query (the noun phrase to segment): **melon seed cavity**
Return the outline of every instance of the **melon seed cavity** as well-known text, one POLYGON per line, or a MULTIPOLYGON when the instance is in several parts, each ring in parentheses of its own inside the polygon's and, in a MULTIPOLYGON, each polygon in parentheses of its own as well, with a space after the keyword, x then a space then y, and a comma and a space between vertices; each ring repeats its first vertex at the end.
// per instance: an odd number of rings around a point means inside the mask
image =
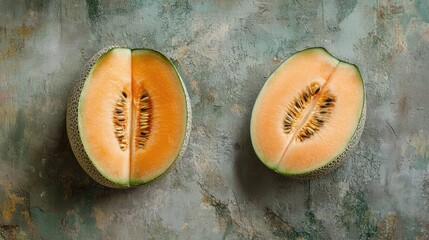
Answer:
POLYGON ((142 148, 145 146, 148 140, 151 128, 150 126, 151 122, 152 101, 151 102, 150 96, 147 91, 143 91, 140 95, 138 102, 138 124, 137 133, 136 137, 137 147, 142 148))
MULTIPOLYGON (((136 111, 138 112, 137 123, 137 130, 135 138, 135 141, 138 148, 143 148, 146 144, 148 140, 150 133, 151 128, 152 102, 149 94, 147 91, 143 91, 143 92, 139 94, 136 111)), ((128 122, 127 115, 127 100, 128 94, 123 90, 117 99, 113 113, 114 133, 118 141, 120 149, 124 151, 126 150, 129 144, 126 131, 128 122)))
POLYGON ((319 131, 330 117, 335 103, 335 97, 328 91, 320 92, 321 88, 317 82, 313 82, 298 95, 289 105, 287 109, 286 115, 283 121, 283 129, 286 134, 290 134, 296 130, 298 131, 294 140, 302 142, 309 138, 319 131), (296 129, 299 121, 303 116, 305 110, 310 104, 312 101, 317 99, 315 107, 305 124, 300 129, 296 129))
POLYGON ((114 134, 118 141, 120 149, 124 151, 127 149, 128 145, 127 132, 126 134, 127 125, 128 121, 126 113, 127 113, 127 105, 126 103, 127 93, 123 90, 117 101, 116 102, 113 114, 114 134))

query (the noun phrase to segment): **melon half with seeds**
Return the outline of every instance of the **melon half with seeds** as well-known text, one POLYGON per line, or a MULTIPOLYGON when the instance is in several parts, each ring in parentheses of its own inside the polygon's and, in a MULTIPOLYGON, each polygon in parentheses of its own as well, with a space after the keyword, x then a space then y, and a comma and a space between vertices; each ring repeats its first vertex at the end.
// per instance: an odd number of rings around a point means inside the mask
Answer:
POLYGON ((189 137, 191 122, 191 109, 187 92, 184 84, 174 65, 163 55, 157 51, 146 49, 132 49, 117 47, 108 47, 97 53, 88 63, 73 89, 69 101, 67 111, 67 130, 72 149, 78 161, 84 170, 95 180, 105 186, 116 188, 122 188, 144 184, 158 177, 169 169, 172 164, 183 155, 189 137))
POLYGON ((364 84, 358 69, 356 66, 338 60, 322 48, 311 48, 295 54, 285 61, 268 79, 260 92, 253 109, 251 120, 251 138, 254 149, 261 161, 268 167, 281 174, 303 179, 316 177, 330 172, 338 167, 348 156, 358 143, 365 123, 366 105, 364 84))

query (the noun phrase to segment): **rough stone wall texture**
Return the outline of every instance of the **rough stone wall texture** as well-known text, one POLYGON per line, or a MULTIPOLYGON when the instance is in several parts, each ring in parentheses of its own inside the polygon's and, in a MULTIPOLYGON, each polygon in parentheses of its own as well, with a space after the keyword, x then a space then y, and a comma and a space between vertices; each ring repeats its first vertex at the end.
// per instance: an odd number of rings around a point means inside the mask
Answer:
POLYGON ((9 239, 429 239, 429 0, 349 0, 197 1, 77 0, 61 1, 39 0, 7 0, 0 2, 0 238, 9 239), (182 72, 190 93, 194 115, 190 145, 184 157, 169 174, 148 185, 130 190, 114 190, 103 188, 90 179, 79 167, 70 149, 65 130, 65 115, 67 96, 84 63, 98 50, 110 44, 120 44, 157 49, 173 59, 182 72), (367 124, 357 150, 343 166, 331 175, 309 181, 296 181, 275 174, 261 164, 252 149, 249 134, 251 108, 260 89, 272 71, 292 53, 313 46, 325 47, 338 58, 357 64, 360 68, 366 85, 368 108, 367 124))

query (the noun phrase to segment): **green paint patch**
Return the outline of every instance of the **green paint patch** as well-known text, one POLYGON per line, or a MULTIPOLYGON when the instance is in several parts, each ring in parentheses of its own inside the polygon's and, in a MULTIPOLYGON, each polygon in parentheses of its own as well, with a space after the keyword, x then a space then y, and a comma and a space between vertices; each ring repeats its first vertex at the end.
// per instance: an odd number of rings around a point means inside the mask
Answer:
POLYGON ((25 137, 27 121, 28 119, 21 108, 17 113, 15 119, 15 125, 10 126, 7 139, 8 139, 10 148, 6 150, 8 154, 4 157, 7 161, 12 162, 16 159, 28 159, 28 141, 25 137))
POLYGON ((428 23, 429 23, 429 1, 425 0, 416 0, 415 3, 416 8, 418 12, 419 13, 422 20, 428 23))
POLYGON ((348 1, 340 0, 336 0, 336 5, 338 9, 337 16, 337 22, 339 23, 343 21, 346 17, 352 13, 357 4, 357 0, 346 0, 348 1))
POLYGON ((74 209, 63 212, 47 212, 37 207, 34 207, 30 209, 32 217, 42 239, 98 239, 101 233, 97 226, 95 218, 92 212, 92 204, 88 204, 81 202, 77 205, 80 207, 76 210, 74 209))
POLYGON ((426 170, 428 166, 429 160, 429 158, 418 158, 413 161, 412 167, 417 170, 426 170))
POLYGON ((30 211, 31 215, 36 225, 42 239, 67 239, 67 237, 63 231, 59 227, 60 222, 61 224, 62 218, 59 214, 53 213, 49 213, 43 212, 40 208, 34 207, 30 209, 30 211))
POLYGON ((343 211, 340 215, 339 219, 343 225, 352 236, 359 235, 361 239, 367 239, 372 237, 376 234, 377 230, 377 223, 376 219, 368 205, 365 199, 365 193, 361 191, 356 193, 352 193, 348 192, 342 200, 342 207, 343 211))
POLYGON ((99 1, 97 0, 86 0, 88 14, 89 20, 90 18, 91 25, 94 25, 98 20, 100 16, 99 1))
POLYGON ((325 227, 324 228, 323 221, 316 218, 315 214, 311 210, 307 210, 305 214, 310 224, 309 230, 307 231, 309 239, 326 239, 330 238, 327 236, 329 235, 327 230, 325 227))
MULTIPOLYGON (((316 218, 316 216, 312 210, 311 211, 311 206, 312 198, 310 194, 306 201, 306 209, 305 216, 307 217, 307 221, 302 225, 306 226, 305 224, 307 223, 307 227, 305 228, 305 232, 304 232, 306 239, 330 239, 329 234, 327 230, 324 226, 322 220, 316 218)), ((310 188, 308 190, 310 193, 310 188)))

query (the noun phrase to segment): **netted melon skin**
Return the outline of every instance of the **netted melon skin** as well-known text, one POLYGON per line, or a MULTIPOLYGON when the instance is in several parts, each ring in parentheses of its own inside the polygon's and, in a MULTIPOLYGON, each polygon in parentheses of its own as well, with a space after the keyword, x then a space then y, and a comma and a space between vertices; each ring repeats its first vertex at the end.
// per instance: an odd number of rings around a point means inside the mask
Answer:
POLYGON ((292 174, 286 175, 289 177, 302 180, 307 180, 316 178, 330 173, 339 168, 351 154, 354 151, 358 144, 365 126, 366 118, 366 95, 364 99, 363 107, 360 119, 355 132, 343 152, 336 157, 330 162, 326 165, 313 171, 307 173, 299 174, 292 174))
POLYGON ((123 185, 115 183, 102 176, 96 168, 91 161, 84 148, 83 144, 81 140, 80 135, 78 124, 78 112, 79 100, 86 80, 90 72, 93 67, 102 56, 107 53, 111 50, 121 46, 110 46, 103 49, 98 52, 89 60, 85 66, 83 71, 80 76, 75 83, 70 94, 67 107, 66 123, 67 127, 67 133, 70 143, 73 152, 77 160, 86 173, 97 182, 107 187, 114 188, 128 188, 130 185, 123 185))

